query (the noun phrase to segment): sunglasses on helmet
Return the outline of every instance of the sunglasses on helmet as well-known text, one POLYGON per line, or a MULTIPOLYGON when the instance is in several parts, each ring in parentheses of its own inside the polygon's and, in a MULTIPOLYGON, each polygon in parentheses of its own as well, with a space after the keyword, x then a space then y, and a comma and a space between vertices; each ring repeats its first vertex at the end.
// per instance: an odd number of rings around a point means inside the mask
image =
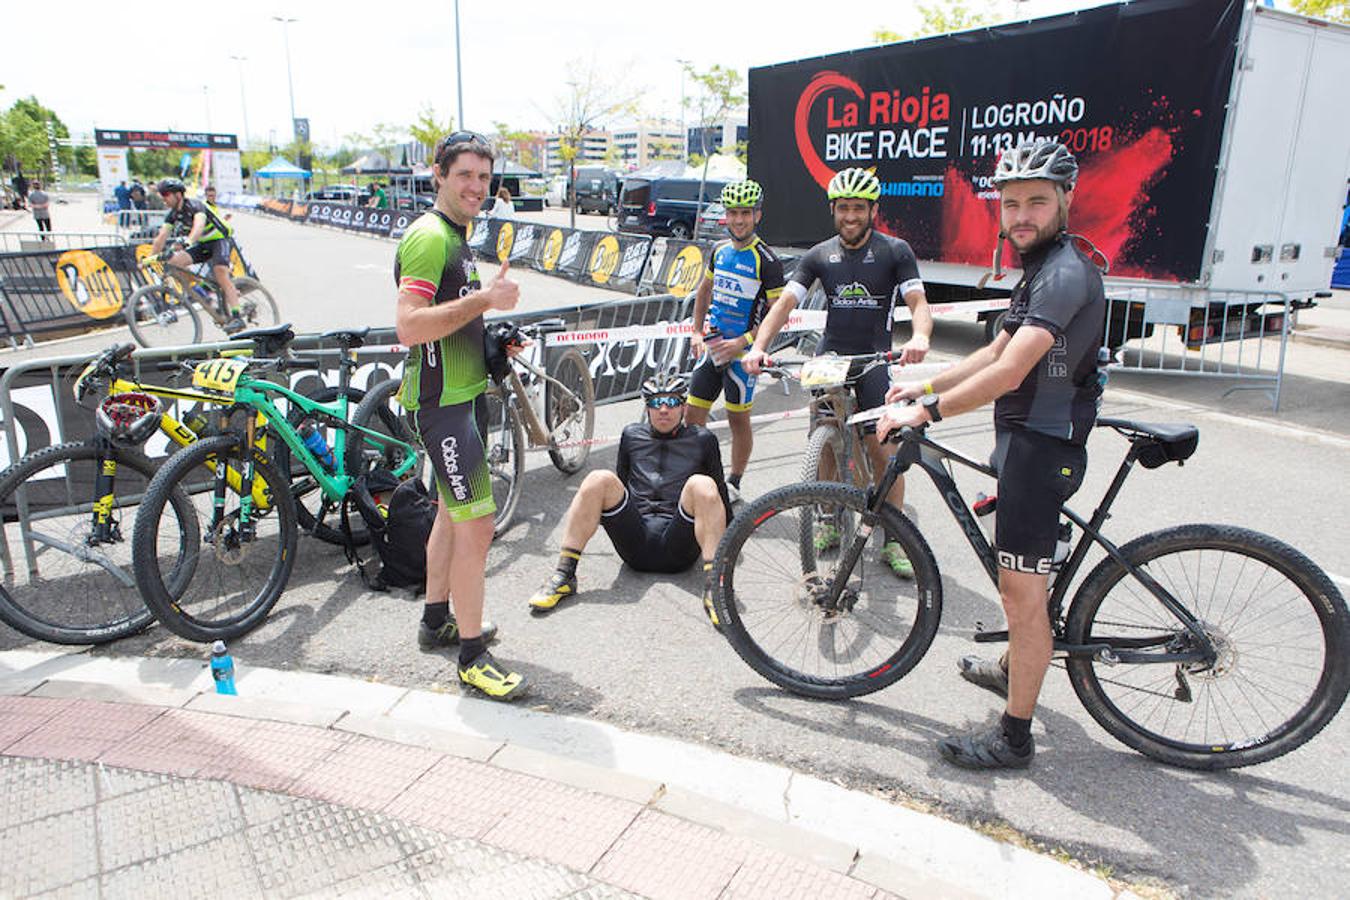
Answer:
POLYGON ((685 397, 677 395, 664 395, 648 398, 645 402, 648 409, 668 409, 678 407, 685 403, 685 397))

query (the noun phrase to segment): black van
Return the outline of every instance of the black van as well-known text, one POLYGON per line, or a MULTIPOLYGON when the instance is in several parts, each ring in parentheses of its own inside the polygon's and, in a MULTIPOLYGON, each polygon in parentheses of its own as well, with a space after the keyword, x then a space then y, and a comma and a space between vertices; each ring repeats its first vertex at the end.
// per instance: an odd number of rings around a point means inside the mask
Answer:
MULTIPOLYGON (((700 180, 685 178, 664 178, 652 179, 630 178, 624 181, 619 213, 619 231, 675 237, 679 239, 690 239, 695 233, 695 220, 698 203, 700 180)), ((716 201, 727 181, 709 180, 704 185, 703 195, 704 205, 716 201)))
POLYGON ((586 166, 575 169, 575 183, 576 211, 583 214, 592 210, 607 215, 616 207, 619 190, 619 177, 617 172, 603 167, 586 166))

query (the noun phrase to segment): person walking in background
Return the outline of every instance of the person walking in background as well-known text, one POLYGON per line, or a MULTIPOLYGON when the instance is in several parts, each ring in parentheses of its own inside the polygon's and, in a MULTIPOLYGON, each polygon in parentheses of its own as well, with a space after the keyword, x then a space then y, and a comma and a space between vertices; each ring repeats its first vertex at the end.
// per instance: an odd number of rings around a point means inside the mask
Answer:
POLYGON ((489 218, 510 218, 514 213, 514 208, 509 190, 506 187, 500 186, 496 193, 493 206, 489 214, 489 218))
POLYGON ((29 205, 32 211, 38 231, 51 233, 52 229, 50 214, 50 196, 43 190, 40 182, 34 181, 32 185, 32 189, 28 196, 29 205))

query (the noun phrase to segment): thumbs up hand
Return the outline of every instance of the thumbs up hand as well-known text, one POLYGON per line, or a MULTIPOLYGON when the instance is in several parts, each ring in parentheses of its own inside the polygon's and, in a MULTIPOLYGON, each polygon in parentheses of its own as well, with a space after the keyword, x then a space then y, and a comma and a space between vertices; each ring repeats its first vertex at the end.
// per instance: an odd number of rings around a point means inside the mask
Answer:
POLYGON ((509 277, 509 260, 503 262, 499 271, 489 286, 484 291, 490 309, 505 311, 515 308, 519 300, 519 285, 509 277))

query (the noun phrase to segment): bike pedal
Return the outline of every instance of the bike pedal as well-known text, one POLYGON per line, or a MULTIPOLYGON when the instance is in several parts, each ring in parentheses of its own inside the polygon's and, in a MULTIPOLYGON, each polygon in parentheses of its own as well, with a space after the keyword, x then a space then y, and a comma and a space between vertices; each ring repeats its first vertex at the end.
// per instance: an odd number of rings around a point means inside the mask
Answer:
MULTIPOLYGON (((977 643, 1007 642, 1009 635, 1007 630, 999 630, 997 631, 977 631, 973 639, 977 643)), ((979 627, 977 622, 977 628, 979 627)))

